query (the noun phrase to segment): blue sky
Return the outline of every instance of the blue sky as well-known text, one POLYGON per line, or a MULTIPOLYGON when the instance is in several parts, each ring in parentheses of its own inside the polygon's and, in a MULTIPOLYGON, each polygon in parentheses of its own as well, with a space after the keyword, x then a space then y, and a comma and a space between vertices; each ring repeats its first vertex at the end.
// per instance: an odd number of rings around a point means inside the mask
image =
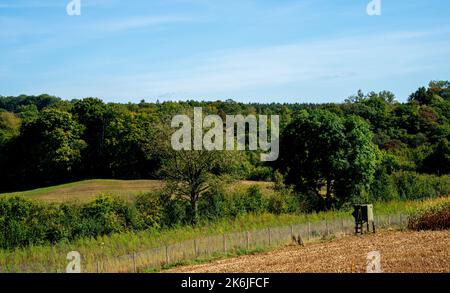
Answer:
POLYGON ((0 0, 0 95, 38 94, 47 93, 69 99, 93 96, 116 102, 192 99, 209 100, 230 98, 245 102, 340 102, 360 89, 367 91, 392 90, 402 102, 419 86, 425 85, 431 80, 450 80, 450 1, 434 0, 382 0, 381 16, 367 16, 366 7, 370 0, 109 0, 81 0, 81 16, 67 16, 66 6, 71 0, 0 0))

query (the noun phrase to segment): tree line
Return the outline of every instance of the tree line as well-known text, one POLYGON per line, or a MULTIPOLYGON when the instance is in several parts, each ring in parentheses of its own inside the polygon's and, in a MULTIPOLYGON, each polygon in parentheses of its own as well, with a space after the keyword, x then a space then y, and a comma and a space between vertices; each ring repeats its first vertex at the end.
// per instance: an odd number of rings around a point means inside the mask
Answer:
POLYGON ((91 178, 126 179, 165 179, 172 183, 174 193, 191 198, 193 210, 197 208, 196 201, 208 188, 209 178, 226 173, 232 174, 237 178, 255 180, 271 180, 281 176, 283 182, 295 187, 296 191, 309 198, 314 207, 324 209, 354 201, 362 201, 377 193, 381 198, 391 191, 385 190, 395 179, 392 174, 400 172, 426 173, 438 176, 449 174, 450 158, 450 83, 446 81, 433 81, 411 94, 407 102, 399 103, 393 93, 387 91, 365 93, 361 91, 341 103, 315 104, 281 103, 239 103, 232 100, 207 102, 196 101, 152 103, 146 102, 122 104, 106 103, 99 99, 66 100, 48 95, 8 97, 0 96, 0 192, 16 191, 91 178), (190 113, 194 107, 202 107, 204 112, 221 116, 225 120, 225 115, 280 115, 280 159, 272 163, 260 163, 258 151, 235 152, 226 158, 222 154, 176 153, 170 150, 170 121, 174 115, 190 113), (192 166, 204 170, 194 179, 185 176, 192 166))

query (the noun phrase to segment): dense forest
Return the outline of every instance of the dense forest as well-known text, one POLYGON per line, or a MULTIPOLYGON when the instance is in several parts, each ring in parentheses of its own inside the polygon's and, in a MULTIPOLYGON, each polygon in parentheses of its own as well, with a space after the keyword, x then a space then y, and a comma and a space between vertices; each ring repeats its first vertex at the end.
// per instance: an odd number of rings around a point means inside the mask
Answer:
POLYGON ((364 93, 360 91, 341 103, 317 104, 281 104, 239 103, 232 100, 209 102, 196 101, 151 103, 145 102, 124 104, 108 103, 94 97, 71 101, 48 95, 7 97, 0 96, 0 192, 17 191, 91 178, 138 179, 165 178, 164 157, 168 155, 164 148, 170 131, 170 121, 174 115, 192 112, 194 107, 202 107, 205 113, 224 115, 248 114, 280 115, 280 159, 271 163, 261 163, 256 152, 248 151, 237 155, 240 159, 232 161, 235 176, 242 179, 257 180, 274 180, 278 175, 304 193, 323 193, 327 199, 341 192, 343 197, 364 193, 371 195, 385 196, 393 173, 409 172, 439 175, 448 174, 450 170, 450 83, 446 81, 434 81, 411 94, 407 103, 399 103, 393 93, 387 91, 364 93))

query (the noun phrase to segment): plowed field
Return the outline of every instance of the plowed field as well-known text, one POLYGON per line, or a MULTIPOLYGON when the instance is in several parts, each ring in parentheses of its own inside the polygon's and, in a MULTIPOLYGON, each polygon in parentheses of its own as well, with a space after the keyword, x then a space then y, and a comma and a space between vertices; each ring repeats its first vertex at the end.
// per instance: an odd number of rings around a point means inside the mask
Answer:
POLYGON ((308 244, 304 247, 298 246, 290 246, 271 252, 222 260, 206 264, 175 268, 170 272, 219 273, 275 273, 288 272, 292 273, 309 272, 365 272, 367 264, 367 254, 372 251, 379 251, 381 255, 381 271, 386 272, 450 272, 450 231, 403 232, 397 231, 384 231, 374 235, 358 236, 351 236, 326 242, 308 244))

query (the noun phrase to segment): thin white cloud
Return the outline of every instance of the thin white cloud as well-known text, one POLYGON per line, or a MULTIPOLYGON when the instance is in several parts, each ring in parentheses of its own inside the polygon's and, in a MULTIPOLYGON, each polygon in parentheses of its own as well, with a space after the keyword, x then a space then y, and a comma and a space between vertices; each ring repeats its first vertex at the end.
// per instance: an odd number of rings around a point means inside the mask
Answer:
MULTIPOLYGON (((8 0, 1 0, 6 2, 0 4, 0 9, 25 9, 46 8, 50 8, 65 7, 72 0, 8 0)), ((81 0, 82 7, 90 7, 110 5, 114 4, 119 2, 116 0, 81 0)))
POLYGON ((50 1, 28 1, 24 2, 15 0, 17 1, 13 1, 5 3, 0 3, 0 9, 13 9, 34 8, 47 8, 52 7, 61 6, 60 2, 58 6, 58 3, 50 1))
POLYGON ((164 93, 170 93, 173 98, 193 98, 197 97, 224 98, 251 92, 266 91, 267 95, 271 95, 270 89, 274 89, 278 92, 287 87, 294 87, 305 92, 319 86, 340 87, 344 86, 349 89, 368 82, 399 78, 442 67, 441 57, 450 56, 450 38, 443 37, 438 40, 427 38, 437 32, 402 32, 398 33, 358 36, 260 48, 238 49, 194 56, 187 60, 180 60, 163 68, 157 68, 134 74, 119 75, 115 74, 97 79, 94 86, 90 81, 77 80, 76 88, 61 84, 61 92, 71 92, 77 96, 96 95, 102 97, 143 98, 160 96, 164 93))
POLYGON ((13 58, 19 56, 26 59, 31 58, 36 54, 47 51, 49 49, 53 50, 67 47, 71 47, 74 43, 87 42, 92 41, 99 37, 103 38, 107 34, 113 35, 116 33, 127 32, 133 30, 153 28, 173 24, 184 23, 193 21, 193 18, 187 16, 173 15, 157 15, 153 16, 139 16, 90 21, 85 21, 67 26, 51 27, 22 18, 14 17, 0 17, 0 37, 4 39, 5 44, 9 43, 13 44, 12 49, 4 48, 0 48, 0 52, 3 49, 8 49, 7 51, 13 58), (39 39, 27 40, 28 36, 39 36, 39 39), (17 41, 22 39, 26 41, 16 45, 17 41))
POLYGON ((430 55, 450 53, 450 42, 444 42, 437 48, 433 44, 421 43, 420 38, 410 37, 406 34, 394 37, 388 35, 348 38, 319 42, 270 47, 258 49, 250 49, 216 56, 196 58, 190 62, 190 68, 182 71, 155 73, 127 78, 126 80, 142 90, 149 89, 158 89, 163 92, 168 91, 178 91, 194 93, 201 93, 231 91, 261 86, 277 86, 290 83, 316 81, 326 78, 342 79, 356 77, 363 78, 377 78, 388 75, 404 74, 413 71, 420 70, 416 61, 424 60, 430 55))
POLYGON ((173 15, 162 15, 160 16, 139 16, 95 21, 83 22, 80 24, 69 27, 51 27, 43 25, 39 23, 31 22, 26 19, 17 17, 0 17, 0 36, 9 37, 18 37, 28 35, 33 35, 45 33, 52 36, 59 36, 63 35, 69 30, 76 33, 82 30, 88 30, 91 32, 104 33, 124 31, 134 29, 139 29, 163 25, 192 21, 192 17, 173 15))
POLYGON ((51 28, 35 23, 32 23, 27 20, 22 18, 12 17, 0 16, 0 36, 3 40, 1 41, 5 42, 10 41, 10 38, 13 39, 20 37, 27 36, 38 36, 51 33, 51 28))
POLYGON ((86 25, 86 28, 88 28, 103 32, 114 32, 133 29, 137 29, 150 27, 159 25, 191 21, 192 19, 188 17, 178 16, 148 16, 146 17, 133 17, 125 19, 108 20, 108 21, 99 22, 86 25))

